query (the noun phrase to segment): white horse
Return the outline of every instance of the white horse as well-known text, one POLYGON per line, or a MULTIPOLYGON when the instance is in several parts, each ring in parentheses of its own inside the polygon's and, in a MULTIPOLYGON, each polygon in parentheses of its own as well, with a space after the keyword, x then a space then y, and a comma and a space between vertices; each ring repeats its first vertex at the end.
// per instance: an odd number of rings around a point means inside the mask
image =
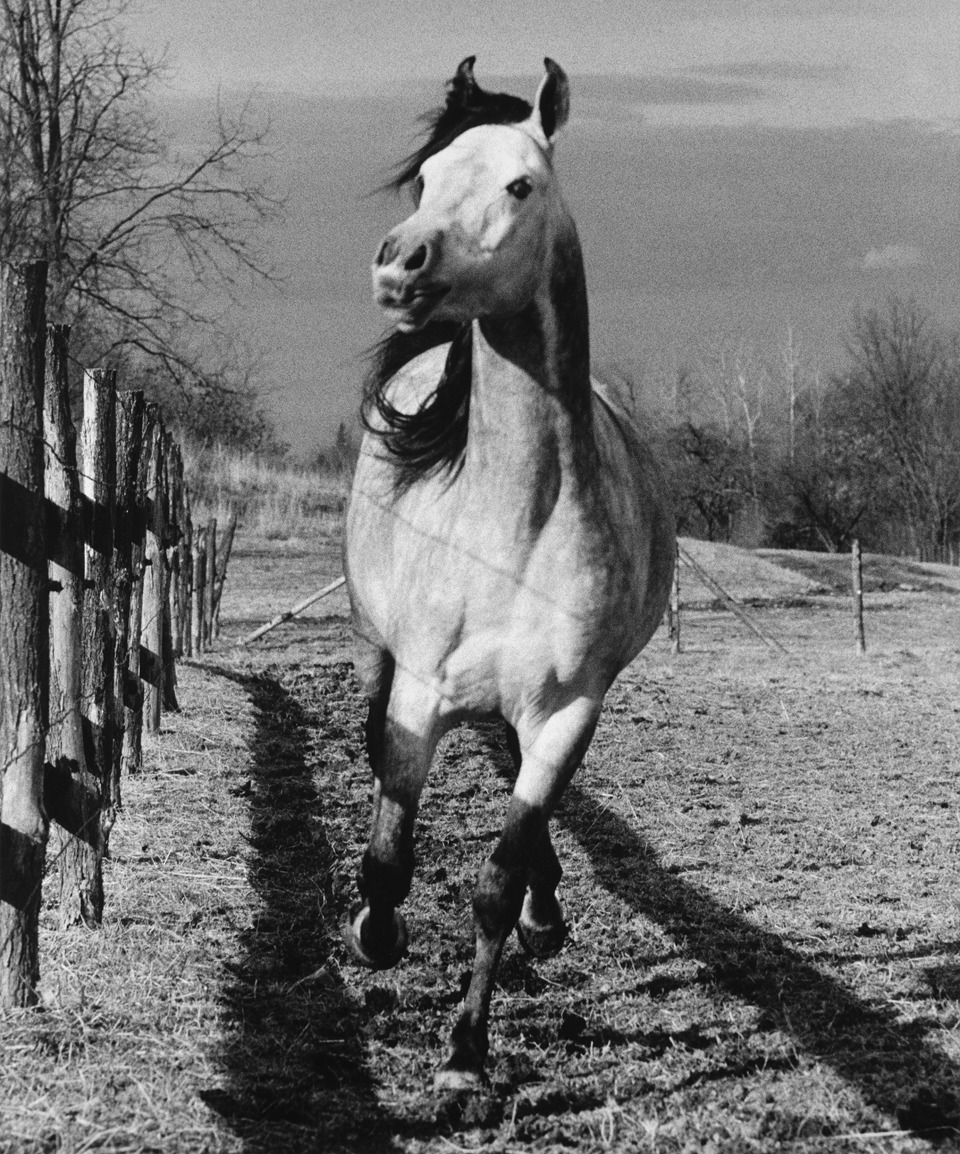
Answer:
POLYGON ((500 840, 480 872, 475 894, 476 956, 472 978, 437 1087, 467 1089, 483 1079, 490 997, 503 944, 515 925, 528 950, 541 957, 559 950, 566 930, 556 890, 562 872, 548 834, 549 818, 590 743, 608 687, 653 635, 665 608, 674 565, 674 527, 663 479, 632 423, 591 384, 585 278, 577 231, 560 195, 552 160, 555 136, 568 117, 569 89, 565 73, 549 58, 534 104, 479 88, 468 58, 459 68, 428 140, 395 181, 414 184, 419 206, 383 240, 373 267, 374 294, 397 328, 383 346, 366 392, 367 425, 347 515, 345 565, 359 650, 357 669, 369 701, 367 744, 375 778, 372 829, 361 872, 362 901, 347 918, 344 936, 357 959, 374 968, 394 966, 406 949, 407 931, 397 907, 409 893, 414 866, 413 822, 438 739, 464 718, 502 716, 518 772, 500 840))

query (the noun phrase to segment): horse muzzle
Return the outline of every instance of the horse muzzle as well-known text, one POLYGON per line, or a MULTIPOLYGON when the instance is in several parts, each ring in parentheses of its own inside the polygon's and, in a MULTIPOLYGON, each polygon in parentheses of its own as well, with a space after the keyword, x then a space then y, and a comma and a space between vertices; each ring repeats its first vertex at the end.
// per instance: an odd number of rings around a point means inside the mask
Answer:
POLYGON ((388 287, 375 285, 374 295, 376 303, 387 313, 402 332, 413 332, 422 327, 430 318, 439 303, 449 293, 449 287, 436 285, 420 286, 410 291, 394 291, 388 287))
POLYGON ((390 315, 401 331, 411 332, 423 326, 439 303, 449 292, 450 286, 436 280, 433 274, 440 258, 440 231, 418 232, 410 236, 401 224, 386 237, 379 248, 372 269, 373 293, 376 303, 390 315))

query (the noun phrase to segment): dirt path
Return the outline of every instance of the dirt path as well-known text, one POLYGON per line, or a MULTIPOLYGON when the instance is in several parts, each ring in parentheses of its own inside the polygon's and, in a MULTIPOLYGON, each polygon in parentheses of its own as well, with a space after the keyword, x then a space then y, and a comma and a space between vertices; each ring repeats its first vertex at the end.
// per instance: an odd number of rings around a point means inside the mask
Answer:
MULTIPOLYGON (((302 623, 257 659, 273 688, 266 749, 293 744, 307 797, 288 793, 276 762, 262 761, 266 823, 283 823, 288 797, 318 820, 328 872, 316 921, 285 980, 301 992, 271 1009, 268 1033, 286 1032, 284 1064, 270 1071, 252 1050, 236 1067, 273 1102, 289 1101, 305 1150, 319 1126, 323 1148, 492 1149, 844 1149, 843 1134, 873 1134, 871 1148, 928 1148, 913 1128, 939 1139, 959 1123, 960 1056, 953 1029, 960 1018, 958 804, 960 614, 951 599, 887 597, 870 617, 871 656, 859 662, 848 644, 845 606, 824 598, 819 609, 780 609, 762 619, 796 656, 791 662, 776 658, 726 614, 698 614, 688 622, 686 652, 673 659, 662 637, 616 686, 593 748, 556 822, 573 938, 558 960, 533 964, 512 944, 505 956, 496 1006, 490 1091, 463 1109, 428 1092, 471 960, 469 902, 476 870, 497 835, 508 785, 495 727, 464 728, 445 741, 425 796, 418 834, 419 871, 407 911, 414 937, 409 958, 396 972, 371 976, 348 965, 335 923, 350 901, 367 822, 367 772, 362 753, 362 706, 344 657, 342 619, 335 616, 302 623)), ((288 877, 308 876, 310 847, 288 877)))
POLYGON ((151 772, 129 783, 110 863, 108 923, 99 934, 56 932, 45 914, 44 1013, 4 1027, 0 1101, 0 1151, 211 1151, 690 1150, 925 1150, 949 1146, 960 1119, 960 835, 960 597, 888 592, 868 606, 868 658, 854 656, 845 606, 831 597, 760 613, 794 658, 778 658, 726 613, 689 614, 679 657, 661 634, 612 691, 596 740, 556 820, 571 938, 559 958, 535 964, 510 942, 495 1003, 490 1090, 464 1106, 429 1091, 471 961, 470 896, 477 869, 497 836, 508 789, 496 727, 458 729, 442 746, 422 805, 409 958, 393 972, 371 975, 349 964, 338 933, 367 830, 368 773, 362 749, 363 708, 348 663, 343 604, 328 605, 244 652, 228 642, 324 579, 308 559, 255 557, 260 585, 239 559, 221 650, 182 672, 182 708, 147 751, 151 772), (273 586, 289 562, 300 586, 281 600, 273 586))

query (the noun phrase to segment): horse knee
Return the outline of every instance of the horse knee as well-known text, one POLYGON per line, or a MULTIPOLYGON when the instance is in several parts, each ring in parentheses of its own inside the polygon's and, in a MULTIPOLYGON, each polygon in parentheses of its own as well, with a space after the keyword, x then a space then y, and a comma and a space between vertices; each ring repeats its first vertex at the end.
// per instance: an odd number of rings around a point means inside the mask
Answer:
POLYGON ((520 914, 526 888, 524 870, 516 868, 507 868, 489 859, 481 869, 473 900, 474 915, 478 929, 487 937, 494 937, 501 933, 508 932, 516 922, 520 914))
POLYGON ((370 700, 364 732, 367 756, 375 775, 379 775, 383 759, 385 740, 385 729, 387 705, 386 698, 379 698, 370 700))

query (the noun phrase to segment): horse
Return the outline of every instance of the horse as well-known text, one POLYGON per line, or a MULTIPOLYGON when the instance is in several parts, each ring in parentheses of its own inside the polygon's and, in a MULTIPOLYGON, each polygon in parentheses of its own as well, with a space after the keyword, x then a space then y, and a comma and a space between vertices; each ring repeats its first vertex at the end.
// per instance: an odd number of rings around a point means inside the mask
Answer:
POLYGON ((360 900, 344 919, 344 938, 355 960, 377 970, 395 965, 407 949, 408 931, 399 907, 409 894, 414 870, 414 827, 419 801, 439 738, 465 719, 501 717, 517 774, 500 838, 479 873, 473 901, 477 949, 470 984, 435 1086, 442 1091, 468 1091, 483 1084, 492 988, 504 943, 515 926, 523 946, 536 957, 550 957, 562 946, 567 930, 557 891, 562 872, 547 823, 589 746, 609 685, 655 633, 668 599, 675 555, 674 523, 663 478, 629 415, 591 379, 585 271, 576 228, 560 194, 553 164, 554 142, 569 116, 569 81, 549 57, 533 102, 480 87, 469 56, 448 83, 445 104, 429 118, 428 138, 401 166, 392 185, 412 190, 415 210, 381 241, 372 267, 373 295, 393 326, 376 350, 363 393, 364 436, 345 519, 344 564, 356 643, 355 667, 368 703, 366 746, 373 773, 372 826, 359 877, 360 900))

